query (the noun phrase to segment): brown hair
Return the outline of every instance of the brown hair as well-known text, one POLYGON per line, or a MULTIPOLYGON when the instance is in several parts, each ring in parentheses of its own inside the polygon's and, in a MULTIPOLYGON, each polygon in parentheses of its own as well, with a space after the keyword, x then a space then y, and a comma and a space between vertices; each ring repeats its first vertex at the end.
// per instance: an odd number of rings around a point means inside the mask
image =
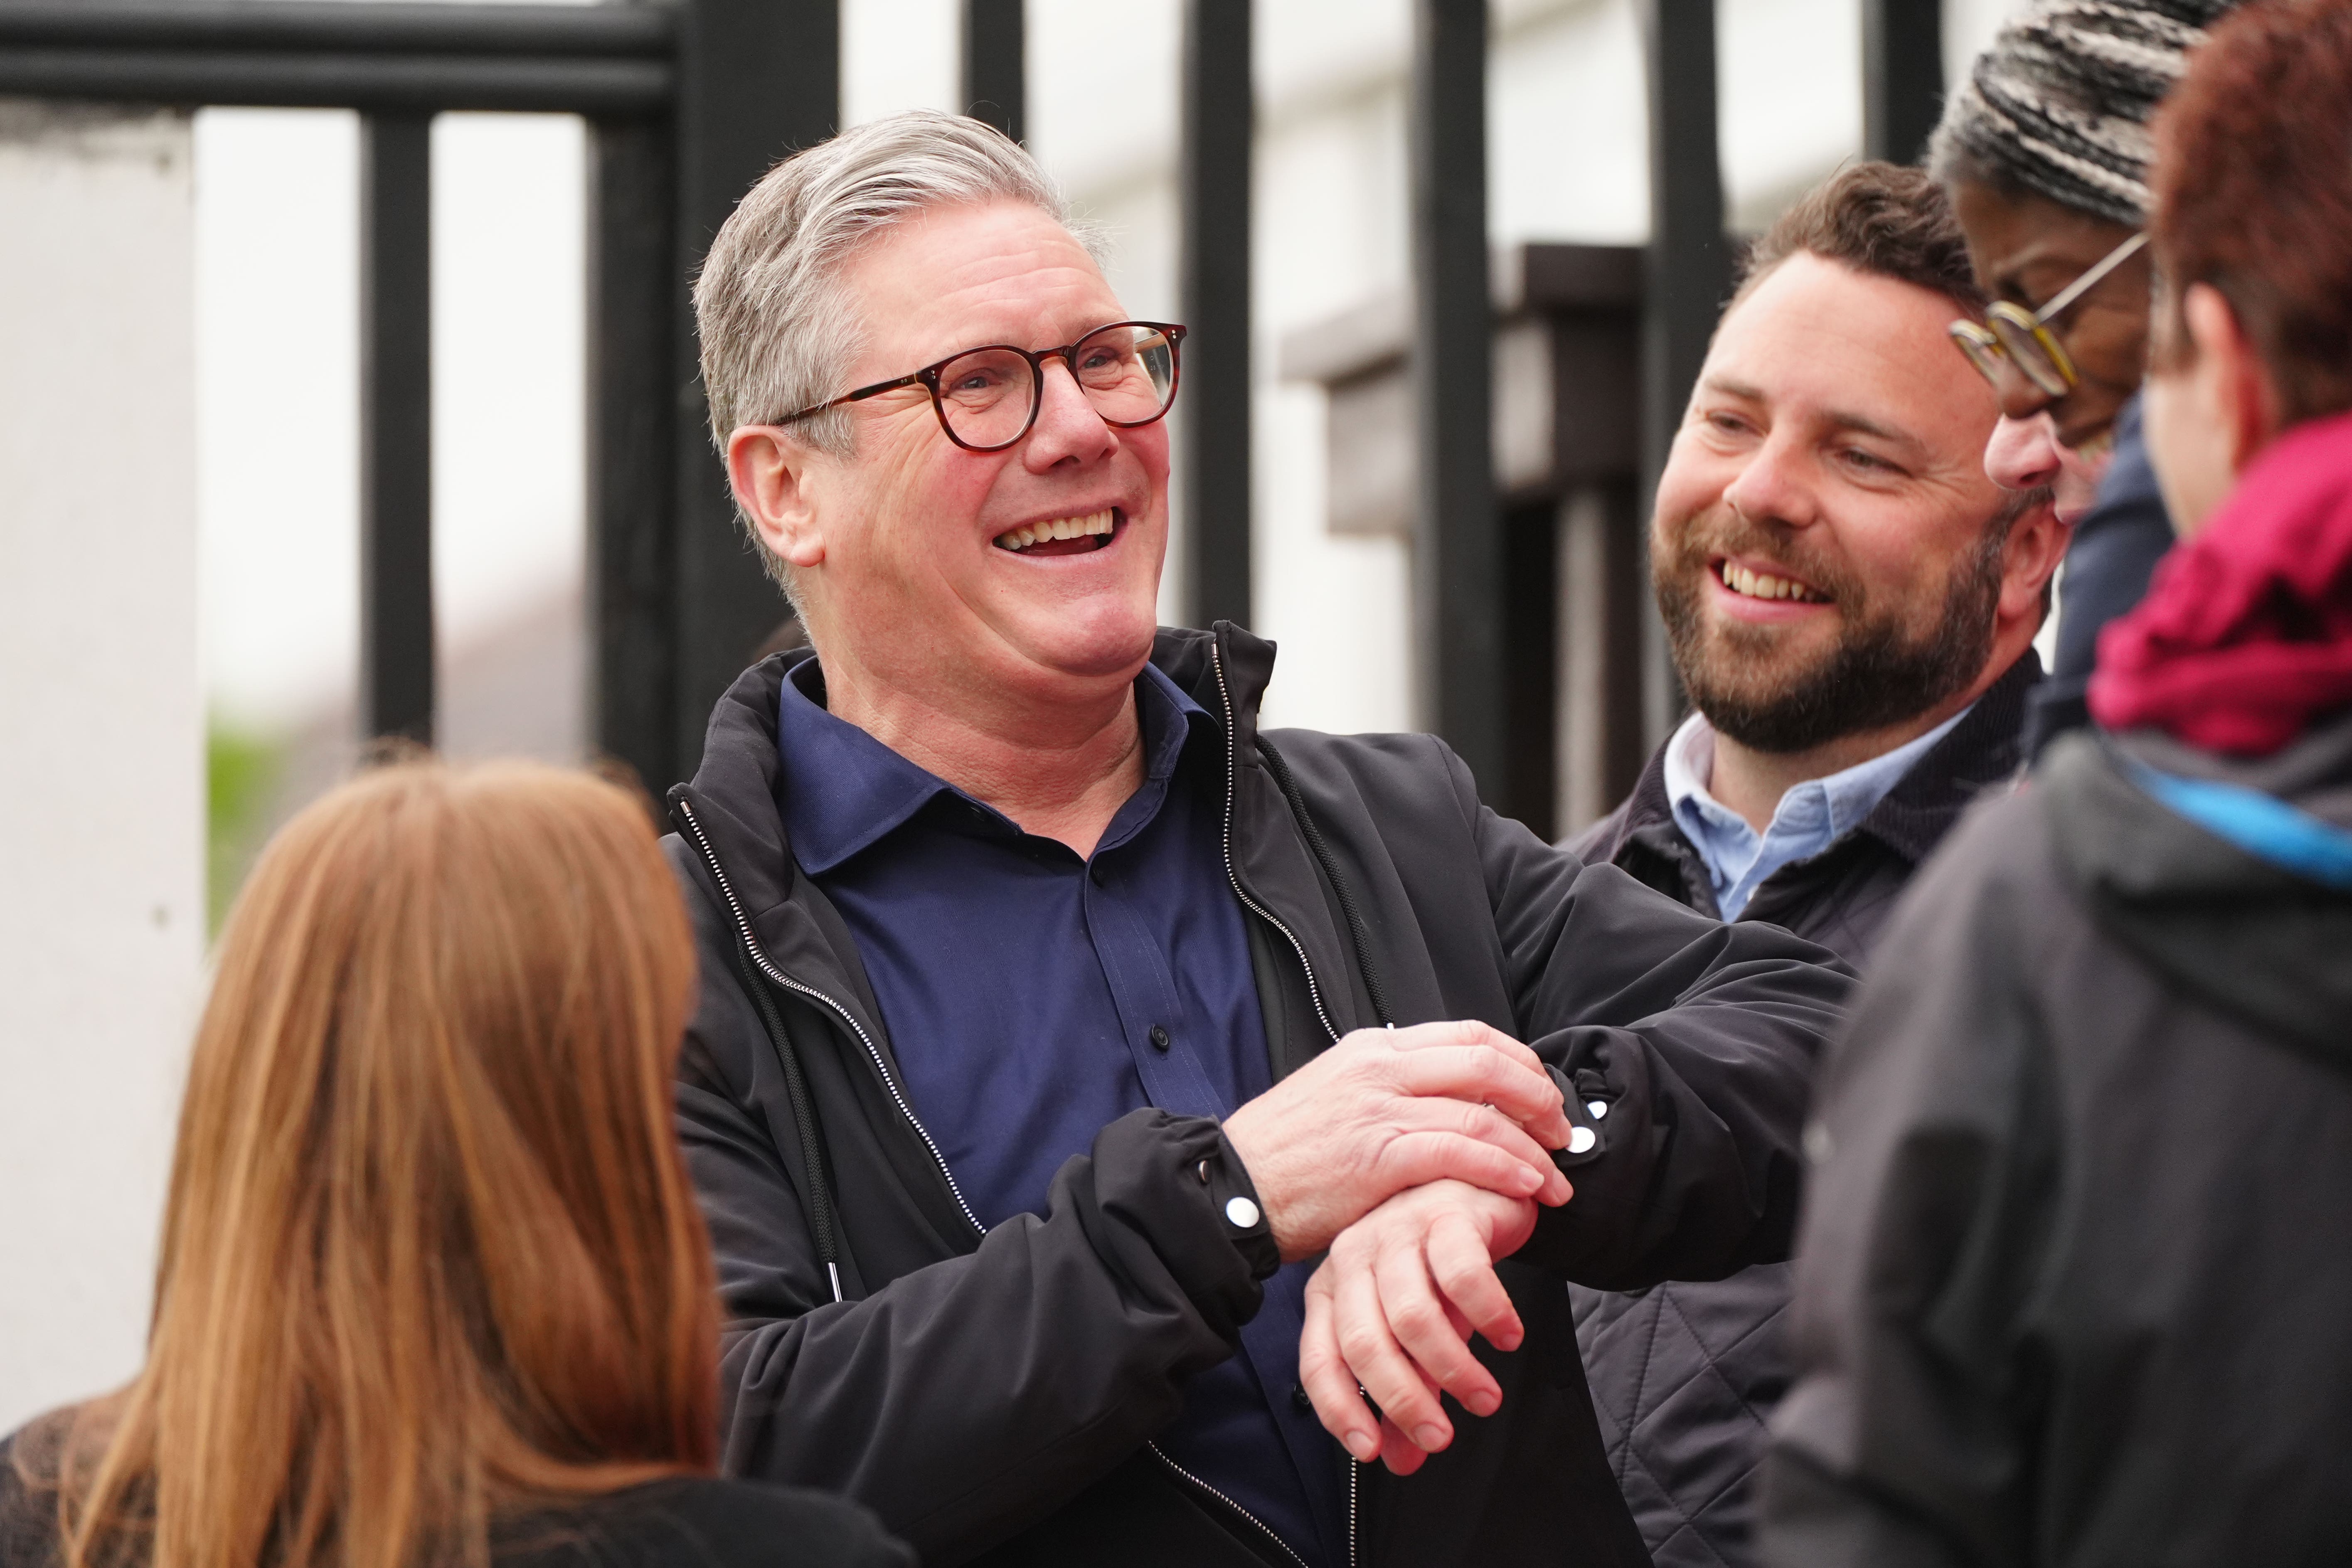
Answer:
POLYGON ((1924 170, 1874 160, 1848 164, 1789 207, 1748 251, 1731 303, 1739 303, 1781 263, 1801 251, 1837 262, 1864 274, 1893 279, 1946 296, 1968 316, 1981 316, 1988 301, 1976 279, 1964 239, 1942 186, 1924 170))
POLYGON ((2206 282, 2224 295, 2263 362, 2282 399, 2282 423, 2293 424, 2352 406, 2352 0, 2262 0, 2216 25, 2158 118, 2152 249, 2170 305, 2157 311, 2156 359, 2172 364, 2191 350, 2178 313, 2189 285, 2206 282))
POLYGON ((642 804, 617 784, 543 767, 509 763, 466 772, 407 762, 363 775, 300 813, 263 853, 227 921, 192 1060, 172 1173, 147 1363, 124 1391, 82 1408, 55 1440, 68 1568, 395 1568, 487 1563, 489 1521, 505 1511, 714 1466, 717 1435, 717 1311, 709 1252, 671 1128, 672 1068, 690 1004, 696 961, 688 919, 642 804))

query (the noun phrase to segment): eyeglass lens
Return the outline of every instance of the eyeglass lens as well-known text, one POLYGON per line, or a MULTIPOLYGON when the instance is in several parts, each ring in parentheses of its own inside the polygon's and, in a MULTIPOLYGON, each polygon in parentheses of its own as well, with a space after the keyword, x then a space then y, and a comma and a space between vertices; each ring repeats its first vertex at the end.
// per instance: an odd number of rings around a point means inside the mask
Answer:
POLYGON ((1988 324, 2010 360, 2027 379, 2044 394, 2054 398, 2064 395, 2071 387, 2071 378, 2050 353, 2038 330, 1998 310, 1989 314, 1988 324))
MULTIPOLYGON (((1123 322, 1091 333, 1072 351, 1069 360, 1078 387, 1095 411, 1108 423, 1118 426, 1148 424, 1165 413, 1176 384, 1173 343, 1164 331, 1123 322)), ((964 445, 983 448, 1005 446, 1019 438, 1030 423, 1042 386, 1033 363, 1012 350, 988 347, 959 356, 940 367, 938 382, 940 408, 952 434, 964 445)))

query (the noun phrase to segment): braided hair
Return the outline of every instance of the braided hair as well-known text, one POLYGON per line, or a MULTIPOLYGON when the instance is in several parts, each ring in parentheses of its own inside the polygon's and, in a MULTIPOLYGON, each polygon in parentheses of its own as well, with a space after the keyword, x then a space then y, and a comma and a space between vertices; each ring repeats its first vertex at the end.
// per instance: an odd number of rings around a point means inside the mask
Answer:
POLYGON ((2204 39, 2204 29, 2231 9, 2235 0, 2036 0, 2002 27, 1948 102, 1928 154, 1934 173, 1947 184, 1962 179, 2042 195, 2067 207, 2135 228, 2144 227, 2153 203, 2147 178, 2152 153, 2148 124, 2158 104, 2183 76, 2187 53, 2204 39))

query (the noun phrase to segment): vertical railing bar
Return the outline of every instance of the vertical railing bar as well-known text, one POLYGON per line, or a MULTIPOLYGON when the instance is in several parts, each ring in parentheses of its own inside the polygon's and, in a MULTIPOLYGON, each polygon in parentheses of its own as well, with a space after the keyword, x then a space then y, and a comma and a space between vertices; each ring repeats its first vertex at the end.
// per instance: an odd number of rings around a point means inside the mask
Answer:
POLYGON ((1864 156, 1909 164, 1922 160, 1940 113, 1944 87, 1941 42, 1942 11, 1941 0, 1863 0, 1864 112, 1864 156))
POLYGON ((361 242, 361 723, 367 736, 403 736, 429 745, 434 738, 435 661, 431 532, 430 113, 373 113, 362 116, 361 242))
POLYGON ((1255 110, 1252 0, 1187 0, 1183 23, 1180 177, 1181 314, 1192 333, 1184 345, 1181 414, 1183 576, 1191 624, 1205 626, 1219 619, 1252 624, 1253 464, 1252 221, 1255 110))
POLYGON ((631 121, 590 126, 587 368, 588 401, 589 709, 596 750, 626 763, 656 793, 679 776, 674 703, 678 616, 675 581, 672 372, 673 149, 667 121, 631 121))
POLYGON ((963 0, 961 10, 961 108, 965 113, 993 125, 1015 142, 1025 141, 1025 0, 963 0))
POLYGON ((671 279, 672 523, 676 681, 670 704, 675 762, 689 771, 700 754, 709 717, 724 692, 789 614, 783 598, 764 575, 760 557, 737 520, 723 463, 712 450, 688 287, 719 229, 743 196, 777 160, 826 139, 837 127, 839 95, 839 9, 835 0, 693 0, 680 10, 671 279))
POLYGON ((1447 740, 1490 793, 1502 785, 1505 763, 1502 520, 1494 491, 1490 429, 1492 322, 1486 227, 1485 113, 1487 26, 1486 0, 1418 0, 1409 135, 1414 329, 1412 355, 1418 481, 1413 532, 1412 613, 1418 721, 1447 740))
MULTIPOLYGON (((1647 250, 1642 362, 1643 402, 1641 518, 1647 523, 1658 479, 1704 359, 1730 279, 1717 137, 1715 0, 1644 0, 1643 14, 1647 73, 1652 232, 1647 250)), ((1643 674, 1645 750, 1660 745, 1681 714, 1682 700, 1654 609, 1644 608, 1643 674)))

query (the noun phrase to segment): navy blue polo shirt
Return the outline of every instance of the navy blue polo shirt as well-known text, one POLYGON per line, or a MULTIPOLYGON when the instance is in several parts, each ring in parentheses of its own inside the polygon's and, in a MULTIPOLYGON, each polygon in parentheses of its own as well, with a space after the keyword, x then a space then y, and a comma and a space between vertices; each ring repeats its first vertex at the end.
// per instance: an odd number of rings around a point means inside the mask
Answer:
MULTIPOLYGON (((779 807, 798 864, 836 906, 854 936, 913 1104, 976 1215, 989 1227, 1020 1213, 1045 1215, 1050 1178, 1111 1121, 1144 1106, 1220 1120, 1271 1086, 1271 1068, 1244 923, 1223 864, 1222 727, 1154 667, 1135 683, 1147 777, 1114 817, 1090 859, 1019 826, 824 710, 820 667, 812 658, 789 670, 779 705, 779 807)), ((1337 1452, 1311 1413, 1293 1399, 1307 1265, 1289 1264, 1265 1282, 1265 1307, 1243 1331, 1241 1353, 1192 1378, 1180 1420, 1157 1439, 1171 1458, 1266 1523, 1311 1564, 1344 1562, 1344 1504, 1337 1452)))

